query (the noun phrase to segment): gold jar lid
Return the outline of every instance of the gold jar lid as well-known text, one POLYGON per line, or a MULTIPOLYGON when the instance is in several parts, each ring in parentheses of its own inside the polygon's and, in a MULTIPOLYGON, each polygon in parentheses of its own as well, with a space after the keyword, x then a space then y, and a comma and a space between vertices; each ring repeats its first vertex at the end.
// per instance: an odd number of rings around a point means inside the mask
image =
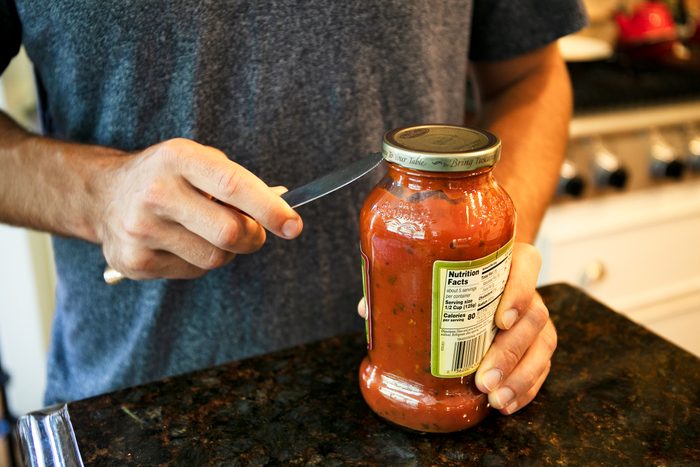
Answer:
POLYGON ((449 125, 431 124, 394 129, 386 133, 384 137, 382 151, 385 160, 410 169, 434 172, 449 172, 472 171, 480 168, 493 166, 498 160, 500 156, 501 144, 500 139, 488 131, 474 128, 449 125))

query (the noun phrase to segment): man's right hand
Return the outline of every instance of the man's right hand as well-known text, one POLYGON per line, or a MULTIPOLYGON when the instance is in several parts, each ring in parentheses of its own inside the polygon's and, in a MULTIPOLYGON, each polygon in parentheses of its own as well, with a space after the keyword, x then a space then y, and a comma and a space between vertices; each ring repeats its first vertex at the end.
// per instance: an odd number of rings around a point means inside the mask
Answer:
POLYGON ((302 229, 301 217, 278 196, 285 190, 270 187, 246 169, 230 160, 219 150, 185 139, 173 139, 154 145, 136 154, 113 158, 102 182, 105 190, 99 194, 102 209, 94 227, 107 262, 126 277, 134 279, 169 278, 194 278, 230 262, 236 254, 256 252, 264 243, 266 236, 265 229, 280 237, 290 239, 299 235, 302 229))

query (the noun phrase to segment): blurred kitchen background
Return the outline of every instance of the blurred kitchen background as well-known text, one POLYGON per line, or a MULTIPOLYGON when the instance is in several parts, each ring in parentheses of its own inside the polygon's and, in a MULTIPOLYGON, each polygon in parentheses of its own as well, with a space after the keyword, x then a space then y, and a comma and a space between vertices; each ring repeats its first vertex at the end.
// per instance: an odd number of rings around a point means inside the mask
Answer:
POLYGON ((560 40, 560 48, 567 61, 574 89, 575 113, 570 129, 569 158, 562 169, 559 195, 548 212, 537 241, 543 255, 542 283, 565 281, 583 287, 588 293, 680 346, 700 356, 700 169, 700 0, 631 1, 609 0, 585 0, 591 25, 582 32, 560 40))
MULTIPOLYGON (((700 26, 700 0, 670 0, 662 2, 607 0, 584 0, 590 16, 590 27, 560 41, 560 47, 568 63, 575 92, 575 118, 571 125, 571 139, 567 163, 562 170, 560 191, 544 222, 538 242, 544 258, 540 284, 564 281, 583 287, 590 294, 689 351, 700 355, 700 136, 700 26)), ((48 235, 0 225, 0 341, 0 362, 7 378, 0 378, 4 385, 9 411, 16 416, 41 407, 45 376, 45 360, 54 299, 55 277, 48 235)), ((30 63, 22 53, 0 79, 0 106, 28 128, 37 129, 35 94, 30 63)))
MULTIPOLYGON (((15 417, 42 407, 43 392, 46 379, 46 356, 54 302, 55 275, 49 235, 0 224, 0 256, 3 260, 0 264, 0 400, 0 465, 9 465, 10 454, 7 434, 15 417)), ((0 79, 0 107, 27 128, 38 130, 35 89, 29 60, 23 50, 15 59, 0 79)))

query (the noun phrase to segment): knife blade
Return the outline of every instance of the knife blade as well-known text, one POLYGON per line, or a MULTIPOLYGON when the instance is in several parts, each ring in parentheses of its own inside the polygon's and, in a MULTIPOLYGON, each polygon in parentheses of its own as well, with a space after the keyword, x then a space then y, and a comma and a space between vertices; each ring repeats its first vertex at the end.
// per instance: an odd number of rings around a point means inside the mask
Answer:
POLYGON ((352 163, 320 177, 306 184, 291 190, 281 195, 281 196, 292 208, 296 208, 329 194, 337 190, 346 186, 364 176, 378 166, 383 159, 382 152, 372 153, 352 163))

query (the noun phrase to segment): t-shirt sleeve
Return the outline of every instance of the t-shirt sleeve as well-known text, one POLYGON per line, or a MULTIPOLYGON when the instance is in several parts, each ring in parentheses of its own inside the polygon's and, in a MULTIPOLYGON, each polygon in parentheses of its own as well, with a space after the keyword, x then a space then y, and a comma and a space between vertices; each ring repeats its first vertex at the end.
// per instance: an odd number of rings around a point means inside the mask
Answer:
POLYGON ((470 59, 477 61, 494 61, 508 59, 544 46, 563 36, 574 32, 585 26, 587 19, 584 8, 579 0, 475 0, 472 23, 472 33, 470 49, 470 59))
POLYGON ((0 74, 2 74, 13 57, 18 53, 21 43, 21 24, 17 12, 14 0, 0 0, 0 74))

